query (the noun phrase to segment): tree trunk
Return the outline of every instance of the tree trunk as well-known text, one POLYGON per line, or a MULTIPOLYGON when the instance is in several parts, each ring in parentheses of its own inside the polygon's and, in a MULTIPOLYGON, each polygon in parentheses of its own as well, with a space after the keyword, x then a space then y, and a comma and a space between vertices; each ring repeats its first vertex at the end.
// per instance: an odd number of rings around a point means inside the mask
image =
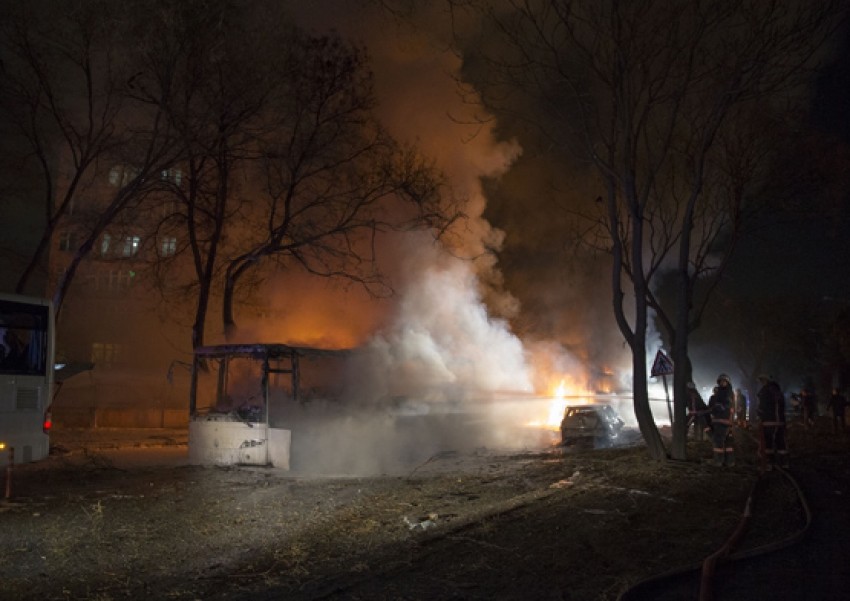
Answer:
MULTIPOLYGON (((192 327, 191 337, 193 351, 198 348, 204 345, 204 329, 210 294, 210 285, 209 278, 201 280, 198 296, 198 301, 195 320, 192 327)), ((192 362, 192 366, 190 374, 190 397, 189 401, 190 413, 194 413, 196 407, 197 397, 197 389, 199 362, 196 357, 192 362)))
POLYGON ((58 322, 63 303, 72 282, 77 269, 82 260, 87 256, 93 246, 94 239, 90 238, 78 249, 67 268, 62 275, 58 283, 53 297, 54 311, 55 318, 58 322))
POLYGON ((222 322, 225 341, 229 343, 233 341, 235 335, 236 327, 233 311, 233 297, 235 290, 236 281, 231 271, 233 264, 232 262, 227 268, 225 272, 225 278, 222 303, 222 322))
POLYGON ((198 300, 198 304, 196 310, 196 316, 192 328, 192 346, 193 350, 198 348, 204 345, 204 333, 206 316, 208 308, 210 293, 210 283, 207 281, 202 281, 199 289, 198 300))
POLYGON ((225 338, 226 342, 232 342, 235 336, 236 330, 236 325, 234 315, 234 305, 233 301, 236 287, 238 281, 241 276, 254 261, 249 255, 237 258, 228 265, 225 275, 225 281, 222 308, 222 319, 225 338))
POLYGON ((24 293, 26 286, 35 270, 47 252, 60 219, 65 213, 69 204, 74 197, 81 178, 90 164, 90 160, 81 160, 65 192, 64 197, 55 213, 53 212, 54 192, 50 170, 39 143, 36 154, 43 170, 45 182, 44 215, 46 225, 38 244, 16 285, 15 292, 19 294, 24 293))
POLYGON ((638 294, 639 283, 636 287, 636 300, 634 342, 632 349, 633 365, 633 400, 635 415, 642 435, 652 460, 661 461, 666 459, 667 455, 661 436, 655 423, 650 404, 648 390, 646 339, 647 311, 645 294, 638 294))
POLYGON ((617 234, 620 226, 620 216, 617 204, 617 183, 612 179, 608 179, 608 204, 609 226, 612 232, 612 288, 613 308, 617 324, 632 352, 633 386, 633 407, 639 428, 652 459, 661 461, 667 457, 660 434, 655 424, 650 405, 647 385, 646 352, 647 305, 646 296, 646 284, 641 260, 642 232, 643 223, 641 219, 640 208, 636 203, 633 185, 625 192, 631 200, 630 214, 634 268, 632 279, 635 300, 634 329, 630 328, 623 306, 624 295, 622 281, 624 271, 623 258, 625 251, 622 238, 617 234))
POLYGON ((689 273, 691 236, 693 221, 693 204, 697 196, 693 196, 688 206, 683 224, 680 244, 676 279, 677 287, 676 293, 675 324, 672 334, 672 345, 671 356, 674 366, 674 422, 672 426, 672 442, 671 455, 673 459, 683 461, 687 459, 687 383, 691 376, 691 368, 688 351, 692 293, 692 285, 689 273))
POLYGON ((674 403, 674 421, 672 425, 672 436, 671 457, 676 460, 685 460, 687 456, 687 383, 690 378, 689 360, 687 350, 687 330, 678 325, 671 353, 671 358, 674 365, 673 383, 674 403))
POLYGON ((49 226, 44 232, 37 246, 26 267, 19 278, 15 288, 16 294, 24 294, 26 291, 26 287, 36 268, 40 263, 51 240, 53 231, 49 226))

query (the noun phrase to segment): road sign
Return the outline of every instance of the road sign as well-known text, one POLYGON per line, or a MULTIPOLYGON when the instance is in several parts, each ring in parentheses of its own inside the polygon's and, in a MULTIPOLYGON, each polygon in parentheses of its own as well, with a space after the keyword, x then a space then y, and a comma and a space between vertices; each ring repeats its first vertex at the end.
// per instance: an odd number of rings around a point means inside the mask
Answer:
POLYGON ((656 355, 651 371, 651 376, 654 377, 661 375, 673 375, 674 369, 672 360, 659 349, 656 355))

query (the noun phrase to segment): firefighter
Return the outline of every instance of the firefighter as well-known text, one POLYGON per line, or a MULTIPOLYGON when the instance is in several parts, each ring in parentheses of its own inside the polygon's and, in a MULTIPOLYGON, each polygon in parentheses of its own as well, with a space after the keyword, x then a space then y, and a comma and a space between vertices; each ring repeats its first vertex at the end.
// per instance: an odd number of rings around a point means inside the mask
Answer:
POLYGON ((803 414, 803 420, 804 424, 807 429, 814 426, 816 417, 818 416, 817 403, 817 398, 815 392, 805 387, 801 392, 801 402, 803 414))
POLYGON ((847 403, 847 398, 841 394, 839 388, 834 388, 832 394, 827 406, 827 410, 832 412, 833 420, 833 433, 846 433, 845 410, 847 403))
POLYGON ((717 377, 717 385, 709 401, 708 407, 711 418, 712 437, 714 460, 716 466, 734 466, 735 462, 731 428, 733 424, 734 394, 730 378, 724 372, 717 377))
POLYGON ((785 398, 778 384, 771 376, 761 375, 758 379, 761 387, 757 395, 758 399, 758 412, 760 424, 760 445, 763 456, 767 464, 766 469, 770 471, 777 462, 782 467, 788 467, 788 454, 785 435, 786 426, 785 409, 785 398))
POLYGON ((688 404, 688 422, 689 430, 692 423, 694 427, 694 436, 696 440, 703 441, 706 432, 710 430, 710 417, 705 403, 693 382, 687 382, 688 404))

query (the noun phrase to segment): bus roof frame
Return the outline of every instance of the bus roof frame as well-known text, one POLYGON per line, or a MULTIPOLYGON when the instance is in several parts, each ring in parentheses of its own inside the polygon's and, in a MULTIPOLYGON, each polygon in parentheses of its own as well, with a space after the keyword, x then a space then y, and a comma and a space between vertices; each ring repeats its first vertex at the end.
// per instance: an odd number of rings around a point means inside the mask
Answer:
POLYGON ((197 407, 197 375, 203 361, 216 360, 221 361, 216 393, 218 398, 222 398, 226 391, 229 363, 231 359, 244 358, 262 362, 262 389, 266 415, 266 421, 268 421, 269 389, 269 373, 290 374, 294 401, 300 401, 300 358, 329 357, 344 358, 351 355, 352 349, 324 349, 312 347, 294 346, 278 343, 243 343, 202 346, 195 349, 193 353, 192 378, 190 388, 190 416, 195 415, 197 407), (270 360, 283 361, 289 360, 289 369, 279 369, 271 367, 270 360))

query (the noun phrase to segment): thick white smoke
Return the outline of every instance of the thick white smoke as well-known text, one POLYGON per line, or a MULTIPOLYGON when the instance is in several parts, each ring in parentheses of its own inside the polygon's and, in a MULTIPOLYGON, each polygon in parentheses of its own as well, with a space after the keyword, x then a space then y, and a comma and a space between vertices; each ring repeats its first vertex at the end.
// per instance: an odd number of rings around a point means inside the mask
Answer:
POLYGON ((466 218, 446 239, 452 247, 447 250, 426 234, 409 234, 390 240, 391 252, 383 260, 398 295, 389 303, 390 316, 381 320, 382 327, 359 350, 348 369, 343 403, 312 403, 298 408, 292 418, 294 468, 346 473, 385 470, 401 463, 426 459, 431 454, 463 447, 527 447, 541 444, 541 432, 525 426, 547 412, 546 402, 530 398, 537 383, 527 350, 505 320, 517 306, 514 298, 502 289, 494 252, 500 247, 504 235, 482 218, 486 202, 481 187, 482 177, 495 178, 507 170, 521 151, 516 143, 499 140, 490 125, 482 125, 480 109, 458 95, 457 78, 462 63, 444 41, 450 23, 440 23, 439 11, 420 15, 424 28, 401 26, 380 10, 342 1, 328 0, 292 6, 297 20, 307 28, 320 32, 333 29, 368 48, 373 66, 382 122, 399 140, 414 143, 448 175, 454 194, 463 199, 466 218), (526 401, 510 404, 495 400, 512 394, 526 401), (401 36, 395 25, 405 28, 401 36))
POLYGON ((457 81, 462 62, 447 46, 450 25, 439 6, 419 12, 415 23, 396 21, 376 3, 364 6, 336 0, 293 5, 294 16, 304 27, 319 32, 334 30, 355 42, 366 46, 372 60, 381 121, 400 140, 415 144, 447 174, 454 195, 462 199, 466 218, 446 238, 451 247, 447 252, 428 235, 410 233, 393 239, 383 261, 397 292, 389 323, 366 344, 373 361, 371 389, 360 387, 360 394, 374 398, 408 396, 430 401, 453 401, 497 390, 532 391, 532 380, 521 341, 511 333, 506 321, 492 317, 482 298, 497 304, 501 315, 507 314, 516 303, 508 293, 487 286, 500 283, 492 250, 499 248, 503 235, 482 218, 486 202, 481 189, 481 177, 497 177, 508 169, 520 151, 517 144, 496 139, 491 125, 482 126, 480 110, 458 94, 457 81))
POLYGON ((366 346, 366 354, 374 364, 370 380, 373 387, 373 396, 414 399, 429 402, 457 402, 479 400, 497 391, 533 392, 532 379, 522 343, 510 330, 506 321, 491 317, 479 294, 479 283, 471 262, 460 260, 442 250, 422 234, 407 237, 408 252, 404 260, 405 272, 409 274, 390 326, 375 335, 366 346))

